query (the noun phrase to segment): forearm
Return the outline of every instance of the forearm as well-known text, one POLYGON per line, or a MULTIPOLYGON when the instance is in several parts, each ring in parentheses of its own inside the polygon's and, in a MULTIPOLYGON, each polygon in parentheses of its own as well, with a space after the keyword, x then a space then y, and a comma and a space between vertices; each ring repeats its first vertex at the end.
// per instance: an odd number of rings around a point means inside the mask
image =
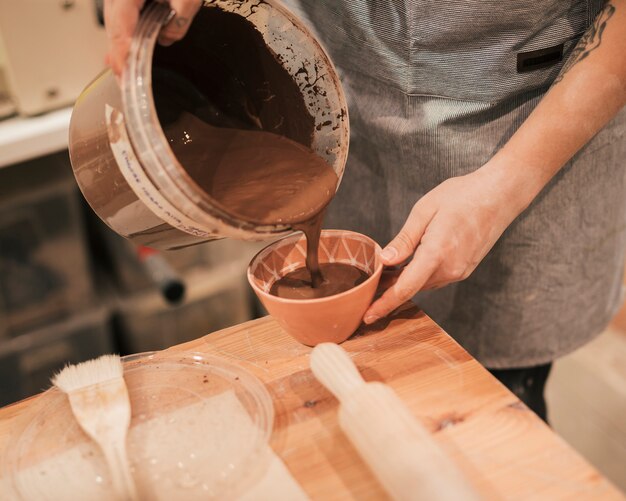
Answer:
POLYGON ((504 191, 509 190, 520 211, 528 205, 560 168, 610 120, 626 103, 626 0, 609 1, 574 50, 552 87, 528 118, 502 149, 481 170, 486 174, 501 179, 504 191))

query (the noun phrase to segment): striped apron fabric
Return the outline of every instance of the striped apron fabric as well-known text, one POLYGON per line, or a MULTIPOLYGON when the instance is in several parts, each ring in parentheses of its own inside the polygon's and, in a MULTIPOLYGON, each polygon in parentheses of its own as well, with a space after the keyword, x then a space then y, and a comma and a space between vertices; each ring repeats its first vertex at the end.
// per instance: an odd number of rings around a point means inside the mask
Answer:
MULTIPOLYGON (((349 158, 342 184, 330 210, 325 226, 349 229, 368 234, 384 245, 398 232, 416 200, 449 177, 467 174, 483 165, 502 147, 535 107, 562 68, 562 62, 519 72, 517 66, 518 54, 562 45, 564 60, 601 8, 601 0, 540 0, 529 2, 498 0, 431 1, 421 0, 288 0, 287 5, 306 22, 325 47, 339 70, 348 100, 352 133, 349 158)), ((417 303, 483 364, 491 368, 523 367, 546 363, 579 347, 603 329, 621 302, 621 278, 626 240, 626 114, 621 113, 564 167, 523 214, 515 220, 473 274, 463 282, 418 295, 417 303)))

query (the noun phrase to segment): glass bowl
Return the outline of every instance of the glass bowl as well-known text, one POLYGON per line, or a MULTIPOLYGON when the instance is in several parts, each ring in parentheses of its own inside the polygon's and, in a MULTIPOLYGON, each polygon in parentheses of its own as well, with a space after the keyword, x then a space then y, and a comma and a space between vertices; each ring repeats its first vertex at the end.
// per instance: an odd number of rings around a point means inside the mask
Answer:
MULTIPOLYGON (((268 444, 273 424, 273 405, 268 391, 256 377, 241 367, 217 357, 199 353, 166 351, 145 353, 124 357, 124 376, 131 400, 132 418, 127 440, 129 459, 141 499, 167 500, 218 499, 232 499, 259 480, 268 464, 270 451, 268 444)), ((111 499, 112 486, 104 458, 97 445, 88 438, 73 418, 67 396, 55 387, 43 393, 32 408, 32 415, 8 447, 2 470, 3 482, 12 492, 10 499, 34 500, 87 499, 91 501, 111 499)))

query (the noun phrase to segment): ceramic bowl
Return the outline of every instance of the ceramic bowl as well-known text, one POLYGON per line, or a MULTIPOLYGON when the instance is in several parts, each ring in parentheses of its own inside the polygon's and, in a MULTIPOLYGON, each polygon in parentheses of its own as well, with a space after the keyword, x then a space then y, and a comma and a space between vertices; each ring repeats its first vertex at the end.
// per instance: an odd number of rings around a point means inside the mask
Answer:
POLYGON ((383 266, 379 256, 381 249, 377 243, 365 235, 345 230, 323 230, 320 240, 319 253, 320 263, 336 262, 356 266, 368 274, 369 278, 354 288, 339 294, 323 298, 311 299, 285 299, 270 294, 270 290, 274 282, 291 272, 305 265, 306 249, 306 238, 300 234, 292 235, 272 243, 257 254, 252 260, 248 268, 248 279, 254 291, 270 315, 275 318, 284 330, 298 341, 311 347, 323 342, 341 343, 347 339, 358 327, 366 310, 371 303, 380 279, 383 266))

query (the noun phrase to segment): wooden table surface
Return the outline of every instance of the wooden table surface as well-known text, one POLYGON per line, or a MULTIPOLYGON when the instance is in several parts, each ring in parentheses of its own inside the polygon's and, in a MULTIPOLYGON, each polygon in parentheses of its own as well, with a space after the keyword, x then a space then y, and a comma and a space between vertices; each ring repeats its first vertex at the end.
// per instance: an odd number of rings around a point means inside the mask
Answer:
MULTIPOLYGON (((383 381, 392 386, 412 411, 431 431, 438 442, 486 499, 541 500, 624 499, 623 495, 527 408, 431 320, 414 307, 406 307, 389 319, 362 329, 342 345, 350 354, 366 379, 383 381)), ((310 349, 295 342, 270 318, 266 317, 210 334, 203 338, 171 348, 217 354, 236 361, 258 376, 266 385, 274 400, 276 416, 271 446, 313 500, 355 499, 385 499, 384 493, 339 428, 337 420, 338 403, 315 379, 309 369, 310 349)), ((19 428, 21 419, 28 419, 33 398, 0 410, 0 458, 4 453, 9 436, 19 428)))

